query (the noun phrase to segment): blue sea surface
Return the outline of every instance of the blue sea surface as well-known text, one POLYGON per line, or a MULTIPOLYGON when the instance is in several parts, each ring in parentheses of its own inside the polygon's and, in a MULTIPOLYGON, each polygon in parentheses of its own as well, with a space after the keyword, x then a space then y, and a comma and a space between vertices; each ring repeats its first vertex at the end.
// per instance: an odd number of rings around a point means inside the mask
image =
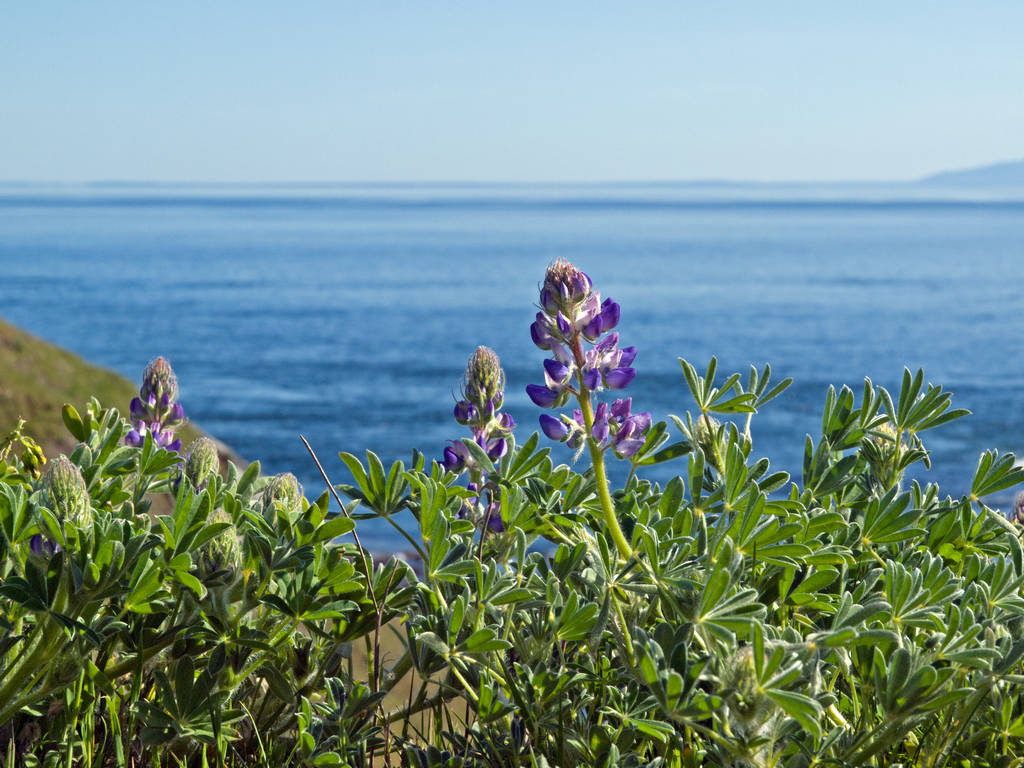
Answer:
MULTIPOLYGON (((94 185, 64 187, 0 186, 0 317, 137 381, 148 359, 167 356, 179 375, 181 399, 190 418, 269 472, 294 471, 314 498, 324 486, 298 435, 307 436, 335 483, 351 481, 336 452, 372 449, 386 461, 408 459, 413 448, 438 457, 447 441, 466 434, 450 414, 467 357, 482 343, 498 351, 507 373, 506 409, 516 417, 520 442, 536 428, 539 410, 525 397, 525 385, 542 381, 542 353, 529 340, 539 283, 550 260, 567 257, 591 275, 598 291, 622 304, 621 344, 639 347, 633 406, 661 418, 693 407, 677 360, 682 355, 701 369, 717 354, 723 374, 770 362, 776 378, 794 377, 794 385, 753 419, 754 453, 769 456, 776 467, 799 474, 805 434, 818 432, 828 385, 850 385, 859 396, 865 376, 895 392, 905 365, 955 393, 953 404, 974 414, 925 435, 934 466, 925 476, 953 494, 966 491, 982 449, 1024 452, 1024 200, 886 186, 600 185, 342 185, 251 187, 94 185)), ((385 523, 361 523, 364 542, 377 550, 402 546, 385 523)), ((651 469, 657 481, 684 471, 684 460, 651 469)))

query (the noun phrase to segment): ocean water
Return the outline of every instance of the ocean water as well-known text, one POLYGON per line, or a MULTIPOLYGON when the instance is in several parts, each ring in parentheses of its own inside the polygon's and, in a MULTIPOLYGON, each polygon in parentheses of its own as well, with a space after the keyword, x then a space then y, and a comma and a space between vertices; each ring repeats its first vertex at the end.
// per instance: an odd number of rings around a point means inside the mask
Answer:
MULTIPOLYGON (((155 355, 168 356, 179 376, 182 403, 191 419, 270 472, 295 471, 313 497, 323 485, 298 436, 307 436, 335 482, 350 481, 336 452, 372 449, 386 461, 408 458, 413 447, 438 457, 446 441, 464 435, 450 413, 466 359, 480 343, 498 351, 507 373, 506 408, 516 417, 520 441, 536 428, 539 410, 525 397, 525 385, 542 380, 542 353, 529 341, 538 287, 548 261, 565 256, 589 273, 599 291, 622 304, 621 344, 638 346, 633 410, 650 410, 658 419, 693 407, 677 361, 681 355, 701 368, 716 354, 724 373, 770 362, 777 378, 792 376, 796 383, 753 420, 754 453, 769 456, 777 468, 799 473, 805 433, 817 434, 827 386, 848 384, 859 394, 865 375, 895 391, 905 365, 955 393, 953 404, 974 414, 926 435, 934 466, 926 476, 953 494, 966 490, 982 449, 1024 451, 1024 200, 904 187, 686 185, 197 187, 102 186, 0 188, 0 317, 135 380, 155 355)), ((361 528, 365 543, 380 550, 399 545, 385 526, 367 522, 361 528)), ((660 481, 684 468, 665 464, 650 474, 660 481)))

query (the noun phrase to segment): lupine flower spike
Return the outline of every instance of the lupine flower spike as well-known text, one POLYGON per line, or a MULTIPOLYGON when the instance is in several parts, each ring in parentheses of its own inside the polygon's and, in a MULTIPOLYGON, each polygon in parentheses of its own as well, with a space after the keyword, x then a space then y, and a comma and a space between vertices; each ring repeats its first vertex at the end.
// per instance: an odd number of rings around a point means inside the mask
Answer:
POLYGON ((125 438, 125 444, 140 447, 144 444, 147 433, 151 434, 155 443, 160 447, 173 451, 180 451, 182 442, 174 437, 174 430, 184 422, 184 410, 180 403, 175 402, 178 390, 176 377, 168 361, 160 356, 149 363, 145 369, 139 397, 133 398, 130 405, 130 416, 133 426, 125 438))
MULTIPOLYGON (((604 389, 619 390, 626 388, 636 376, 631 366, 636 356, 636 347, 618 348, 619 334, 613 331, 620 319, 620 306, 609 298, 601 302, 600 294, 593 292, 592 279, 567 261, 559 260, 548 268, 540 294, 541 309, 531 327, 531 336, 539 348, 552 351, 553 357, 544 361, 544 385, 532 384, 527 387, 527 394, 535 404, 547 408, 561 407, 571 395, 590 401, 590 394, 604 389), (584 350, 584 343, 592 345, 591 349, 584 350)), ((632 398, 619 398, 609 406, 603 403, 597 405, 589 428, 583 409, 575 410, 572 417, 541 414, 540 428, 550 439, 565 442, 582 452, 587 434, 602 451, 611 447, 619 458, 631 458, 645 442, 645 433, 651 422, 650 413, 631 414, 632 398)))
MULTIPOLYGON (((469 427, 474 442, 482 448, 490 459, 497 460, 508 451, 508 438, 515 426, 515 422, 510 413, 501 413, 505 376, 496 353, 488 347, 480 346, 469 359, 459 399, 454 406, 453 415, 458 424, 469 427)), ((471 479, 466 488, 478 494, 468 499, 462 513, 465 517, 473 507, 483 503, 482 496, 487 480, 486 473, 474 461, 465 444, 460 441, 452 441, 443 451, 442 465, 449 471, 459 473, 468 470, 471 479)), ((505 528, 500 516, 500 505, 492 500, 485 509, 485 518, 490 529, 501 533, 505 528)), ((491 495, 488 487, 486 496, 491 495)))
MULTIPOLYGON (((49 463, 43 475, 40 486, 43 493, 43 502, 55 515, 58 521, 80 528, 91 524, 92 516, 87 485, 78 466, 64 455, 49 463)), ((35 534, 30 541, 30 549, 36 555, 47 557, 59 550, 59 545, 51 539, 48 534, 35 534)))
POLYGON ((636 356, 636 347, 620 348, 617 327, 620 317, 620 305, 595 293, 590 277, 567 261, 561 259, 548 266, 539 297, 540 310, 531 326, 531 337, 538 348, 551 352, 552 357, 544 361, 544 384, 530 384, 526 391, 531 400, 543 409, 565 406, 570 397, 575 397, 580 406, 571 416, 543 414, 539 418, 541 430, 551 439, 566 443, 577 449, 577 457, 586 446, 590 451, 607 526, 621 554, 628 557, 632 552, 618 524, 608 489, 603 460, 603 453, 610 448, 620 458, 632 458, 643 445, 652 419, 649 413, 632 414, 632 398, 620 398, 611 403, 594 403, 593 394, 603 390, 623 390, 632 382, 636 374, 631 366, 636 356))
POLYGON ((206 488, 211 478, 217 471, 219 463, 219 456, 216 445, 210 438, 202 437, 192 442, 182 470, 183 475, 197 491, 206 488))

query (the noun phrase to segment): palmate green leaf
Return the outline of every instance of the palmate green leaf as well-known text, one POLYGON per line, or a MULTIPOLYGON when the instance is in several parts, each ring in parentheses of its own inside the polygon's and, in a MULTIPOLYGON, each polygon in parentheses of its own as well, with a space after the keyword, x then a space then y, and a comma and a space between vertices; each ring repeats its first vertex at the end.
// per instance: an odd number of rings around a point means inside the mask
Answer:
POLYGON ((798 722, 803 729, 817 738, 821 738, 822 732, 820 722, 822 709, 819 703, 807 695, 792 691, 771 688, 765 690, 765 694, 791 717, 798 722))
POLYGON ((493 627, 485 627, 476 631, 467 638, 458 650, 468 653, 482 653, 505 650, 511 647, 511 643, 506 640, 499 638, 496 631, 493 627))
POLYGON ((927 532, 913 525, 920 519, 920 510, 913 509, 907 510, 913 496, 908 492, 898 494, 898 488, 892 488, 883 497, 872 500, 865 511, 862 529, 862 543, 869 546, 873 544, 883 545, 892 544, 919 537, 927 532))
POLYGON ((891 419, 897 430, 906 430, 913 433, 928 430, 969 414, 967 409, 949 410, 952 397, 951 393, 944 392, 942 387, 938 387, 928 384, 926 391, 922 395, 923 381, 923 372, 920 368, 914 375, 905 367, 899 396, 894 410, 891 398, 886 391, 884 400, 891 419))
POLYGON ((717 358, 712 357, 704 376, 699 376, 693 366, 683 358, 679 359, 689 389, 700 411, 724 414, 733 413, 756 413, 754 405, 757 398, 756 393, 744 392, 738 384, 741 374, 732 374, 718 388, 713 384, 717 370, 717 358))
POLYGON ((366 453, 368 471, 364 468, 359 459, 350 453, 340 452, 339 457, 349 470, 357 484, 358 492, 352 486, 340 485, 335 487, 350 497, 361 501, 380 515, 389 516, 403 509, 406 505, 405 495, 408 488, 409 476, 402 462, 396 461, 385 475, 384 465, 377 455, 368 449, 366 453))
POLYGON ((598 617, 601 608, 595 603, 581 603, 577 594, 574 590, 569 596, 558 618, 555 634, 558 639, 568 641, 577 641, 586 638, 591 631, 598 617))
POLYGON ((747 392, 753 393, 756 397, 755 408, 759 408, 785 391, 792 384, 793 379, 788 377, 769 389, 772 370, 770 365, 766 363, 759 376, 755 367, 751 365, 748 381, 747 392))
POLYGON ((972 481, 971 492, 972 499, 977 499, 1008 488, 1024 482, 1024 467, 1015 467, 1015 454, 1007 453, 1000 456, 997 451, 985 451, 981 456, 972 481))
POLYGON ((808 434, 805 443, 805 450, 803 468, 803 479, 806 487, 816 499, 822 499, 839 492, 857 480, 856 468, 860 458, 855 454, 846 456, 833 460, 833 445, 824 437, 815 448, 812 440, 808 434))
POLYGON ((733 576, 723 563, 723 557, 715 566, 708 578, 693 617, 693 621, 699 631, 705 632, 709 640, 713 638, 728 644, 734 644, 737 633, 745 636, 766 613, 766 608, 757 601, 757 591, 752 588, 737 588, 729 595, 730 590, 733 586, 733 576))
POLYGON ((318 527, 315 532, 310 543, 316 544, 327 541, 331 541, 352 531, 355 527, 355 523, 350 519, 346 517, 337 516, 325 522, 318 527))
POLYGON ((521 447, 511 450, 506 455, 507 463, 502 461, 502 475, 505 482, 512 484, 520 483, 545 461, 550 453, 550 448, 546 447, 538 450, 539 434, 535 431, 521 447))

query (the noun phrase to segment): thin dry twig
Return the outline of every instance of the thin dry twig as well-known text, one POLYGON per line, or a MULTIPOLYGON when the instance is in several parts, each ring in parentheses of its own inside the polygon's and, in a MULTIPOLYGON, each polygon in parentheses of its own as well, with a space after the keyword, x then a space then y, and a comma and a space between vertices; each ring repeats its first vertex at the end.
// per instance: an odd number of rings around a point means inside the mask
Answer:
MULTIPOLYGON (((369 564, 372 560, 362 545, 354 527, 352 533, 355 543, 359 551, 363 573, 366 579, 368 590, 375 611, 380 611, 372 585, 372 576, 369 564)), ((333 485, 329 479, 322 465, 308 441, 304 436, 300 435, 301 439, 319 470, 328 488, 336 500, 343 515, 347 518, 352 519, 333 485)))

